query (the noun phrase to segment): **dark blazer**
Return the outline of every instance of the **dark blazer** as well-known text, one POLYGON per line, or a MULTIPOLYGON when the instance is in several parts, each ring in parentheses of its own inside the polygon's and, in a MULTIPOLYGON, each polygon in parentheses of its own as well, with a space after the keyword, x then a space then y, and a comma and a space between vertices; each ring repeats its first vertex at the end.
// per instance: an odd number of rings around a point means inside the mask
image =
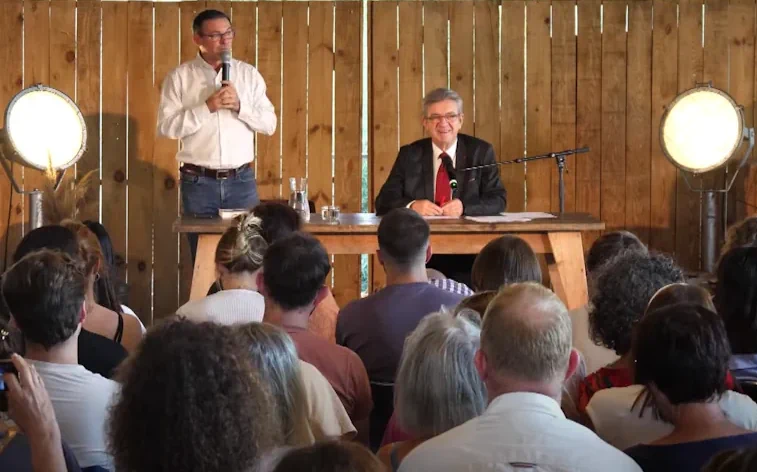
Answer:
MULTIPOLYGON (((390 174, 381 189, 375 201, 376 214, 383 215, 395 208, 405 207, 413 200, 434 200, 433 163, 432 141, 429 137, 401 147, 390 174)), ((459 184, 456 197, 462 201, 465 215, 494 215, 505 210, 506 204, 506 191, 499 178, 499 166, 493 166, 487 168, 458 172, 457 179, 459 184)), ((490 144, 480 139, 462 134, 458 134, 455 168, 458 169, 496 162, 494 151, 490 144)))

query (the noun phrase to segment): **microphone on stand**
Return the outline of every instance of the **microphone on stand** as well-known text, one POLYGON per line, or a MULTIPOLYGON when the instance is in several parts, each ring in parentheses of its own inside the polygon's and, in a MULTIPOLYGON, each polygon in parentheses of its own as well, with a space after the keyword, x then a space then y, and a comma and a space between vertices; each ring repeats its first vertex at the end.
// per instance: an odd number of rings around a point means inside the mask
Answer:
POLYGON ((230 81, 230 71, 232 54, 230 49, 225 49, 221 51, 221 56, 222 66, 221 70, 222 74, 222 81, 230 81))
POLYGON ((451 195, 451 199, 457 198, 458 182, 456 176, 456 171, 449 156, 445 154, 442 158, 442 163, 448 175, 450 183, 451 195))

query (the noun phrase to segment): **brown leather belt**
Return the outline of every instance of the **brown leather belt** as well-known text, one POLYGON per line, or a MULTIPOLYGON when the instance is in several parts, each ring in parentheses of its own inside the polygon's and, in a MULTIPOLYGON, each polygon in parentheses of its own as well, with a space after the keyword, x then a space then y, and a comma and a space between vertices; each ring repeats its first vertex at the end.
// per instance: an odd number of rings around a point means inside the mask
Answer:
POLYGON ((223 179, 234 178, 242 171, 249 168, 249 163, 243 165, 234 169, 212 169, 188 163, 183 163, 179 171, 194 175, 203 176, 215 179, 223 179))

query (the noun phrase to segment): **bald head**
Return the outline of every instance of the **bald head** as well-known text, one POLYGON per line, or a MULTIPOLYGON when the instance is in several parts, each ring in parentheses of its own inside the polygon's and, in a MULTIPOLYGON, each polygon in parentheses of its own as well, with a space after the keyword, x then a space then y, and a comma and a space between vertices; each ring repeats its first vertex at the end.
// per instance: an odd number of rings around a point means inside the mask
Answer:
POLYGON ((510 285, 502 290, 490 303, 485 313, 481 335, 481 349, 486 357, 491 371, 499 376, 532 382, 551 382, 563 379, 568 368, 572 344, 571 333, 571 321, 566 307, 554 293, 539 284, 529 282, 510 285))

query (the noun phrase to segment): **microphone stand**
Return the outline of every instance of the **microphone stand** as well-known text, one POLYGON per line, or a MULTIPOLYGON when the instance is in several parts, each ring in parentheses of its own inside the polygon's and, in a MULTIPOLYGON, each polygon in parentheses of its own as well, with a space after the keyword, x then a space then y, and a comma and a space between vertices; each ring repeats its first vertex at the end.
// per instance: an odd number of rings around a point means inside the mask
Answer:
POLYGON ((518 164, 536 160, 549 159, 555 159, 558 168, 559 182, 559 210, 561 214, 564 213, 564 180, 565 160, 567 156, 577 154, 589 152, 589 147, 582 147, 584 148, 573 149, 539 155, 529 156, 506 161, 499 161, 494 163, 464 168, 458 171, 474 170, 478 169, 511 164, 518 164))

